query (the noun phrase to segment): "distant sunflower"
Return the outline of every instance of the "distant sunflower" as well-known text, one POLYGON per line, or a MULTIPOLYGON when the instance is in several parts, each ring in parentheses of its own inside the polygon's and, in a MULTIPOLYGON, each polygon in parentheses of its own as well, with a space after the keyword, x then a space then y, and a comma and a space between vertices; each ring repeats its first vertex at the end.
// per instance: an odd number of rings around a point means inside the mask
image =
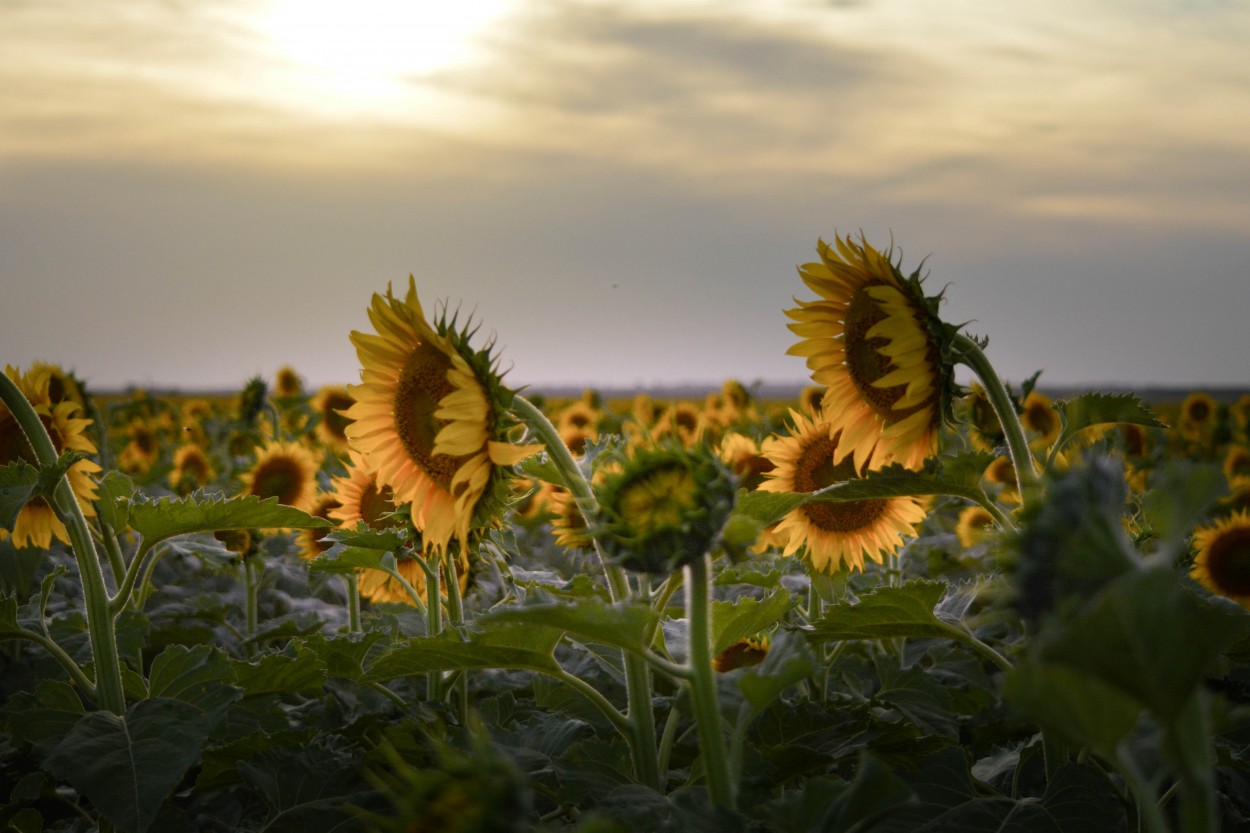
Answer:
POLYGON ((379 484, 376 473, 366 462, 362 454, 350 449, 346 475, 332 477, 332 493, 339 505, 329 510, 326 517, 337 522, 344 528, 354 528, 358 522, 363 521, 371 528, 380 529, 390 526, 385 517, 397 510, 390 487, 379 484))
POLYGON ((577 400, 558 412, 556 426, 561 439, 573 454, 578 455, 583 453, 587 441, 596 439, 598 435, 598 424, 601 414, 598 410, 583 400, 577 400))
POLYGON ((495 524, 510 492, 504 467, 510 467, 541 449, 541 445, 516 445, 507 438, 513 426, 508 411, 511 395, 502 385, 489 350, 475 351, 468 345, 468 331, 458 331, 444 318, 429 325, 419 301, 412 277, 405 298, 375 294, 368 314, 378 334, 351 333, 362 367, 360 385, 348 387, 355 401, 346 414, 353 422, 345 429, 351 445, 366 456, 381 482, 392 488, 396 503, 412 503, 412 519, 428 545, 442 551, 453 538, 463 542, 472 529, 495 524))
POLYGON ((1177 427, 1182 437, 1193 440, 1200 440, 1207 436, 1214 426, 1218 412, 1218 402, 1209 394, 1202 391, 1191 392, 1182 402, 1177 427))
POLYGON ((674 439, 687 448, 691 448, 704 438, 708 425, 702 409, 689 402, 677 402, 667 409, 651 429, 651 440, 660 441, 669 438, 674 439))
POLYGON ((285 399, 293 399, 302 395, 304 387, 302 378, 292 366, 284 365, 276 371, 273 393, 275 397, 285 399))
MULTIPOLYGON (((915 537, 917 526, 927 515, 925 504, 917 498, 906 497, 836 502, 809 503, 792 510, 776 526, 773 532, 777 541, 784 541, 783 555, 791 555, 801 550, 815 572, 833 573, 845 565, 848 570, 863 570, 865 557, 880 564, 884 555, 900 549, 904 537, 915 537)), ((789 436, 774 436, 764 442, 762 452, 775 466, 760 487, 760 491, 810 493, 835 483, 852 480, 860 476, 853 452, 835 462, 835 453, 839 440, 838 432, 831 433, 829 422, 815 421, 796 411, 792 411, 793 429, 789 436)))
POLYGON ((775 467, 773 462, 762 454, 758 443, 750 437, 736 432, 732 432, 725 435, 719 444, 718 455, 739 480, 739 485, 749 491, 756 490, 763 481, 765 475, 775 467))
POLYGON ((943 355, 941 339, 954 334, 937 318, 936 309, 941 297, 925 298, 919 272, 905 278, 889 257, 863 242, 857 244, 848 237, 835 239, 836 250, 820 240, 817 247, 822 262, 805 264, 799 270, 805 284, 821 298, 812 302, 796 300, 800 307, 785 312, 794 321, 787 326, 802 339, 786 352, 805 357, 814 382, 827 386, 822 405, 832 433, 840 436, 835 463, 851 455, 866 469, 875 469, 893 462, 914 470, 936 452, 939 431, 949 408, 953 386, 952 364, 943 355))
POLYGON ((185 443, 175 451, 172 468, 168 476, 170 486, 178 494, 185 495, 208 484, 215 476, 214 468, 203 448, 198 443, 185 443))
POLYGON ((990 483, 1001 487, 998 496, 998 500, 1009 503, 1019 503, 1019 494, 1018 481, 1013 461, 1010 456, 1001 455, 988 465, 983 476, 990 483))
POLYGON ((1191 576, 1214 593, 1229 598, 1250 610, 1250 513, 1242 510, 1211 525, 1200 528, 1194 532, 1193 541, 1197 554, 1190 572, 1191 576))
POLYGON ((127 428, 128 441, 118 454, 118 464, 123 471, 129 474, 143 474, 149 471, 160 458, 161 450, 159 436, 146 419, 135 417, 127 428))
POLYGON ((315 431, 317 438, 327 447, 337 452, 345 451, 348 444, 346 429, 351 422, 344 414, 355 402, 345 385, 328 385, 320 388, 310 403, 313 411, 319 418, 315 431))
POLYGON ((1230 445, 1223 461, 1223 470, 1230 485, 1250 484, 1250 447, 1243 445, 1230 445))
POLYGON ((1123 423, 1118 426, 1123 450, 1126 457, 1132 459, 1139 459, 1146 456, 1149 446, 1149 433, 1147 427, 1134 423, 1123 423))
MULTIPOLYGON (((330 548, 332 544, 321 540, 326 534, 325 529, 316 529, 309 528, 300 530, 296 536, 298 548, 301 556, 304 560, 311 561, 330 548)), ((324 492, 316 495, 307 510, 310 515, 330 521, 332 512, 339 508, 341 504, 337 495, 331 492, 324 492)))
MULTIPOLYGON (((77 451, 87 454, 95 454, 97 449, 85 432, 93 421, 78 416, 81 406, 69 398, 53 404, 49 394, 49 373, 25 374, 13 367, 7 367, 5 372, 32 405, 47 430, 56 452, 77 451)), ((43 497, 35 497, 26 503, 20 511, 11 530, 0 529, 0 540, 11 537, 15 547, 50 548, 53 538, 69 544, 68 532, 51 505, 43 497)), ((37 466, 35 454, 20 425, 7 406, 0 402, 0 466, 22 461, 37 466)), ((103 470, 91 459, 81 459, 67 471, 69 485, 85 516, 95 517, 94 502, 99 495, 91 476, 103 470)))
POLYGON ((820 385, 810 385, 803 388, 800 393, 798 402, 799 406, 799 410, 813 417, 817 416, 820 412, 826 389, 820 385))
POLYGON ((262 499, 277 498, 278 503, 306 510, 310 506, 317 489, 316 475, 320 465, 319 455, 302 445, 294 442, 268 441, 257 449, 256 459, 250 469, 241 476, 246 495, 253 495, 262 499))
POLYGON ((563 548, 589 550, 594 546, 585 519, 572 494, 565 489, 557 487, 549 493, 547 500, 548 508, 555 515, 551 520, 551 530, 557 544, 563 548))
POLYGON ((994 517, 983 507, 979 505, 972 505, 964 508, 959 515, 956 528, 956 534, 962 546, 968 548, 981 541, 985 536, 987 531, 996 527, 997 523, 994 517))
POLYGON ((1023 410, 1020 416, 1021 423, 1031 436, 1031 444, 1047 449, 1058 437, 1061 429, 1060 417, 1049 397, 1037 391, 1031 391, 1023 402, 1023 410))
POLYGON ((961 401, 963 416, 968 425, 968 435, 974 448, 986 451, 992 451, 1006 445, 1006 439, 1001 424, 985 389, 974 381, 969 386, 967 395, 961 401))

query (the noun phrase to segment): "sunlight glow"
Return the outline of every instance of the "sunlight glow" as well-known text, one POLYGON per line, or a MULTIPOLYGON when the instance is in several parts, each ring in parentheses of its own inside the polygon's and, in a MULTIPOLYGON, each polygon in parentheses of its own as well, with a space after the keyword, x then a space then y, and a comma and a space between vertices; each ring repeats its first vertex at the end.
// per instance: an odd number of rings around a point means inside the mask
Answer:
POLYGON ((457 0, 453 2, 426 2, 419 0, 271 0, 252 25, 265 42, 265 49, 281 66, 284 88, 299 99, 292 104, 319 110, 380 110, 409 101, 413 85, 439 71, 465 64, 477 58, 481 33, 505 14, 511 0, 457 0))

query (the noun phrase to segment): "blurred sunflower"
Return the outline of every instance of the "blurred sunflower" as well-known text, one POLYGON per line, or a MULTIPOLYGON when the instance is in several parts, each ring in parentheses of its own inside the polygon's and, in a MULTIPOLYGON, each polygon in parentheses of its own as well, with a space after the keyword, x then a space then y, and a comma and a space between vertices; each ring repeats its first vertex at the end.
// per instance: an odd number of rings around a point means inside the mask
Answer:
POLYGON ((457 331, 443 316, 432 326, 426 321, 412 277, 404 299, 394 297, 389 287, 385 297, 375 293, 368 315, 378 334, 354 332, 350 335, 362 365, 360 385, 348 387, 355 401, 345 415, 353 422, 345 429, 351 446, 362 452, 376 470, 380 482, 392 488, 396 503, 412 503, 412 519, 428 545, 442 551, 452 538, 464 542, 472 529, 497 524, 510 490, 505 470, 541 449, 542 445, 518 445, 508 439, 514 425, 508 409, 513 395, 503 387, 489 348, 475 352, 468 344, 469 331, 457 331))
POLYGON ((973 382, 969 385, 967 395, 962 398, 960 405, 963 418, 968 426, 968 435, 974 448, 985 451, 991 451, 1006 446, 1006 439, 996 413, 985 389, 979 383, 973 382))
POLYGON ((304 387, 303 380, 296 370, 291 365, 284 365, 278 369, 275 375, 273 394, 276 398, 287 399, 292 399, 302 396, 304 387))
POLYGON ((654 442, 672 438, 686 448, 690 448, 703 439, 707 428, 707 422, 701 408, 689 402, 677 402, 668 408, 651 429, 651 438, 654 442))
MULTIPOLYGON (((26 373, 10 366, 4 371, 31 404, 46 429, 58 454, 68 451, 77 451, 90 455, 98 450, 85 433, 93 421, 78 416, 81 407, 70 398, 53 404, 49 392, 50 375, 46 372, 26 373)), ((15 547, 49 549, 53 538, 69 544, 68 532, 51 505, 43 497, 34 497, 22 507, 11 530, 0 529, 0 540, 11 537, 15 547)), ((0 466, 21 461, 37 466, 36 455, 19 423, 7 406, 0 402, 0 466)), ((95 517, 94 502, 99 494, 91 476, 103 470, 91 459, 81 459, 68 469, 67 476, 71 490, 86 517, 95 517)))
POLYGON ((1193 540, 1197 553, 1190 572, 1191 576, 1214 593, 1229 598, 1250 610, 1250 513, 1243 510, 1194 531, 1193 540))
POLYGON ((996 527, 997 523, 994 517, 983 507, 975 504, 965 507, 959 514, 956 529, 956 534, 962 546, 968 548, 981 541, 988 531, 996 527))
POLYGON ((169 485, 178 495, 186 495, 208 484, 215 476, 214 468, 203 448, 198 443, 185 443, 175 451, 172 468, 168 476, 169 485))
POLYGON ((1190 392, 1181 405, 1177 428, 1182 437, 1192 440, 1200 440, 1207 436, 1214 426, 1218 412, 1218 403, 1210 394, 1200 391, 1190 392))
MULTIPOLYGON (((308 529, 300 529, 296 537, 297 546, 302 559, 310 561, 329 549, 333 544, 320 540, 327 534, 324 529, 308 529)), ((317 493, 307 510, 309 514, 315 517, 327 520, 332 520, 331 514, 341 506, 338 496, 332 492, 317 493)))
POLYGON ((811 416, 816 417, 820 412, 826 389, 820 385, 810 385, 803 388, 798 399, 799 410, 811 416))
POLYGON ((1250 483, 1250 447, 1242 445, 1230 445, 1227 450, 1222 467, 1229 484, 1233 486, 1250 483))
POLYGON ((740 638, 713 658, 713 666, 715 671, 722 673, 759 664, 766 658, 770 647, 770 639, 767 634, 740 638))
POLYGON ((1118 425, 1121 443, 1126 458, 1133 459, 1140 459, 1146 456, 1148 450, 1149 432, 1145 426, 1132 423, 1123 423, 1118 425))
POLYGON ((1001 455, 988 465, 984 473, 985 480, 1000 487, 997 497, 1000 501, 1007 503, 1019 503, 1019 489, 1014 465, 1009 455, 1001 455))
POLYGON ((594 546, 584 517, 570 492, 556 486, 549 494, 547 501, 549 510, 554 516, 551 520, 551 528, 556 544, 565 549, 576 549, 589 550, 594 546))
POLYGON ((346 451, 348 444, 346 429, 351 421, 343 414, 355 403, 345 385, 328 385, 320 388, 310 403, 313 411, 319 418, 315 430, 316 437, 327 447, 339 453, 346 451))
POLYGON ((731 432, 722 437, 718 450, 718 456, 726 464, 739 480, 739 485, 749 491, 755 490, 763 481, 765 475, 774 468, 774 463, 762 454, 758 443, 750 437, 736 432, 731 432))
POLYGON ((32 363, 28 369, 30 375, 48 374, 48 394, 50 401, 53 406, 67 400, 77 403, 83 413, 87 413, 87 405, 83 387, 72 372, 67 372, 59 364, 37 361, 32 363))
MULTIPOLYGON (((774 528, 775 541, 784 541, 783 556, 800 551, 816 572, 832 573, 842 568, 863 570, 865 558, 881 563, 884 555, 900 549, 904 537, 915 537, 917 526, 927 515, 925 503, 914 497, 809 503, 790 511, 774 528)), ((759 491, 810 493, 835 483, 857 479, 860 475, 853 452, 834 460, 840 434, 831 431, 829 422, 813 420, 797 411, 791 411, 794 426, 789 436, 773 436, 764 442, 762 452, 775 466, 760 486, 759 491)))
POLYGON ((132 419, 127 429, 128 441, 118 454, 118 465, 126 474, 143 474, 149 471, 160 457, 161 448, 157 433, 145 419, 137 417, 132 419))
POLYGON ((306 510, 310 506, 317 489, 316 477, 320 464, 320 455, 297 442, 271 441, 256 449, 256 458, 249 470, 242 474, 240 478, 245 486, 245 493, 262 499, 277 498, 278 503, 306 510))
POLYGON ((948 417, 954 384, 951 360, 945 357, 943 343, 956 332, 942 323, 936 313, 941 297, 924 297, 919 271, 905 278, 889 257, 863 242, 857 244, 848 237, 835 239, 836 249, 819 240, 820 261, 799 267, 803 282, 820 297, 814 301, 796 301, 800 307, 785 312, 794 321, 787 326, 802 339, 786 352, 805 357, 814 382, 827 386, 822 405, 832 433, 840 436, 835 463, 852 455, 864 469, 875 469, 893 462, 914 470, 935 453, 942 421, 948 417))
POLYGON ((598 423, 601 413, 584 400, 577 400, 561 410, 557 417, 556 427, 561 439, 575 456, 583 453, 587 441, 596 439, 598 435, 598 423))
MULTIPOLYGON (((413 605, 413 601, 406 588, 385 571, 369 569, 362 572, 359 577, 357 587, 362 598, 373 603, 388 603, 413 605)), ((425 571, 414 557, 402 557, 397 559, 396 570, 416 591, 423 601, 428 601, 428 595, 425 571)), ((460 589, 462 593, 467 589, 469 575, 462 562, 458 559, 456 563, 460 589)), ((443 587, 442 591, 445 596, 447 591, 443 587)))
POLYGON ((1047 448, 1058 438, 1061 428, 1059 414, 1054 408, 1052 400, 1046 395, 1034 390, 1027 395, 1023 403, 1023 409, 1020 415, 1021 424, 1030 435, 1032 445, 1036 448, 1047 448))

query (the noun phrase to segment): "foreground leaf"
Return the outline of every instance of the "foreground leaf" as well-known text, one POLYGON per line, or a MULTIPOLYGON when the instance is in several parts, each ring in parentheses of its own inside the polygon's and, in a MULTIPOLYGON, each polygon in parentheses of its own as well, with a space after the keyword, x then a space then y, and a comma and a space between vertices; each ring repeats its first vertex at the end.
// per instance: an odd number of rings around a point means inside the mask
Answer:
POLYGON ((300 509, 278 503, 277 498, 261 499, 255 496, 225 498, 198 493, 181 499, 166 498, 132 503, 129 508, 129 525, 141 534, 149 545, 165 538, 183 534, 231 529, 281 528, 326 529, 334 527, 332 522, 312 516, 300 509))
POLYGON ((810 641, 831 641, 857 639, 881 639, 899 637, 930 637, 951 636, 951 626, 936 617, 934 610, 946 590, 946 584, 939 582, 919 580, 909 582, 899 587, 882 587, 865 594, 857 604, 839 604, 828 607, 821 618, 803 630, 810 641))

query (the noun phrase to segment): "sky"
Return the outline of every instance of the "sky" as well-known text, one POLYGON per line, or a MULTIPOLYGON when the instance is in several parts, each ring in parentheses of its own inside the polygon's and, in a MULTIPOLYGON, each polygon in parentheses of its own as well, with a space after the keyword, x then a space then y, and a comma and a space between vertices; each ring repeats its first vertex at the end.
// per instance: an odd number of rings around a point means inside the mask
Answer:
POLYGON ((1009 383, 1039 372, 1051 386, 1250 386, 1250 60, 1250 6, 1229 0, 713 0, 458 0, 454 3, 389 0, 0 0, 0 363, 58 362, 98 391, 129 387, 233 390, 289 364, 310 386, 358 382, 360 366, 348 333, 367 329, 370 296, 414 277, 427 310, 444 304, 481 324, 474 343, 493 339, 509 385, 610 387, 808 381, 783 311, 810 297, 796 268, 816 258, 816 241, 848 233, 896 253, 906 274, 923 265, 931 295, 945 290, 942 318, 989 339, 988 358, 1009 383))

